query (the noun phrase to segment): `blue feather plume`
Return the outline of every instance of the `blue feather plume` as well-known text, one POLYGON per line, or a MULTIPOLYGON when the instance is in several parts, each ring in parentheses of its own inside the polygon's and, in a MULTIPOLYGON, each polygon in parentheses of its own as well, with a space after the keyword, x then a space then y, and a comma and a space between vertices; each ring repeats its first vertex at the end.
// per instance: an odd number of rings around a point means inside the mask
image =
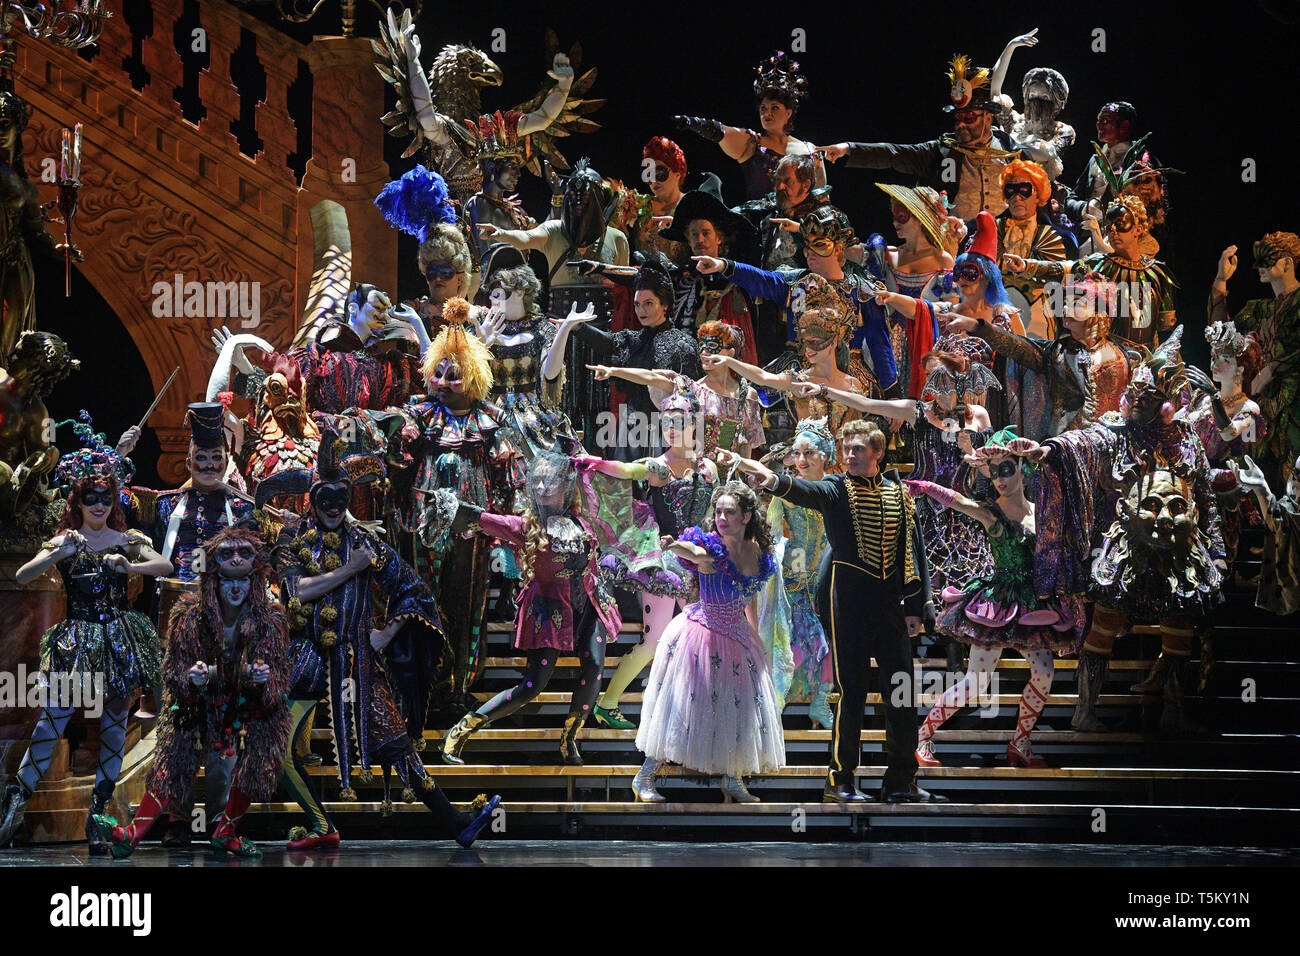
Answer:
POLYGON ((448 186, 441 175, 420 164, 397 179, 387 184, 376 198, 375 203, 390 224, 404 232, 414 236, 423 244, 432 225, 456 222, 456 213, 450 201, 448 186))

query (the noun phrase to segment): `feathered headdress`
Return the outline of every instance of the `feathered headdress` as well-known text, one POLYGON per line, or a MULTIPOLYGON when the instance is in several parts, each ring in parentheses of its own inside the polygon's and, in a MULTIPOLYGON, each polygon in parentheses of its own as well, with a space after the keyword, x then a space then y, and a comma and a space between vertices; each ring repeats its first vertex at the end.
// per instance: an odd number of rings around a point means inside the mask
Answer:
POLYGON ((465 396, 475 401, 481 399, 490 393, 493 386, 490 351, 468 326, 470 304, 463 298, 455 297, 448 300, 443 307, 444 324, 427 349, 422 364, 422 372, 426 381, 431 381, 439 364, 446 359, 457 367, 465 396))
POLYGON ((970 107, 988 107, 990 98, 990 72, 988 68, 973 69, 969 57, 963 54, 956 54, 951 60, 946 74, 951 86, 950 93, 952 104, 948 109, 949 112, 970 107))
POLYGON ((311 469, 291 469, 279 472, 264 479, 257 486, 255 494, 255 506, 260 509, 277 495, 299 495, 310 492, 316 485, 339 483, 352 485, 384 480, 386 472, 383 462, 379 457, 345 440, 331 421, 322 426, 319 450, 315 466, 311 469))
POLYGON ((374 201, 390 225, 416 237, 422 244, 425 240, 432 225, 457 222, 457 214, 451 202, 447 184, 441 175, 419 164, 398 179, 386 184, 374 201))
POLYGON ((55 481, 59 487, 66 489, 83 478, 92 477, 116 480, 119 485, 125 484, 134 474, 134 464, 106 443, 106 435, 94 431, 92 419, 88 411, 80 410, 79 421, 69 419, 58 423, 55 428, 70 424, 84 447, 60 458, 54 472, 55 481))
POLYGON ((519 139, 518 128, 523 112, 519 110, 509 110, 504 113, 498 110, 494 113, 480 116, 477 122, 466 120, 466 124, 477 139, 477 155, 480 160, 489 159, 514 159, 523 163, 527 154, 527 141, 521 143, 519 139))

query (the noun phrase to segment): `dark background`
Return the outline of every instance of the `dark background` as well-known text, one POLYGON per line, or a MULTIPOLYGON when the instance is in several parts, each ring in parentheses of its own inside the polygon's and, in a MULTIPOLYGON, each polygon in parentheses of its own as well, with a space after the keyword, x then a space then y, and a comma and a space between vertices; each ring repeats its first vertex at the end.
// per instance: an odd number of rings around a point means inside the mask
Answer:
MULTIPOLYGON (((807 51, 795 54, 809 80, 810 94, 795 120, 794 135, 820 145, 846 140, 921 142, 948 130, 946 62, 959 51, 990 67, 1010 38, 1038 26, 1039 45, 1015 52, 1004 90, 1020 104, 1020 81, 1027 69, 1042 65, 1061 70, 1071 87, 1063 119, 1076 127, 1077 144, 1066 153, 1063 180, 1072 186, 1090 152, 1098 107, 1110 100, 1127 99, 1139 109, 1136 132, 1155 131, 1150 146, 1164 164, 1187 171, 1171 179, 1173 240, 1165 246, 1181 287, 1176 295, 1189 361, 1204 362, 1204 306, 1220 251, 1229 244, 1239 245, 1239 272, 1230 284, 1230 306, 1269 293, 1251 270, 1250 245, 1268 230, 1300 230, 1292 193, 1295 163, 1295 69, 1300 3, 1247 1, 1203 13, 1166 3, 1081 3, 1012 8, 988 4, 680 4, 430 4, 418 19, 426 66, 445 42, 472 43, 487 51, 505 72, 505 85, 483 92, 484 109, 507 109, 531 97, 545 76, 544 28, 555 28, 563 50, 579 39, 585 67, 600 70, 592 94, 609 100, 594 117, 604 128, 560 143, 570 161, 586 154, 602 174, 637 183, 642 146, 651 135, 666 134, 683 146, 689 166, 688 189, 708 170, 720 174, 729 204, 744 200, 739 167, 714 144, 671 127, 672 113, 712 116, 730 125, 757 127, 752 87, 755 65, 776 49, 789 49, 793 28, 806 30, 807 51), (507 30, 507 52, 489 51, 494 27, 507 30), (1093 29, 1105 30, 1106 53, 1092 53, 1093 29), (1242 163, 1249 158, 1256 162, 1256 182, 1242 182, 1242 163)), ((67 418, 87 406, 112 440, 143 413, 153 395, 148 374, 119 321, 84 280, 75 274, 71 300, 63 297, 61 263, 38 263, 38 325, 66 338, 84 365, 81 373, 58 388, 48 404, 55 418, 67 418)), ((879 231, 893 239, 887 204, 868 171, 847 169, 842 162, 831 168, 832 201, 849 213, 860 236, 879 231)), ((403 296, 420 292, 413 240, 402 239, 399 291, 403 296)), ((284 28, 300 40, 339 32, 337 14, 324 10, 307 25, 284 28)), ((152 482, 157 445, 148 429, 135 456, 142 484, 152 482)), ((548 195, 543 183, 525 174, 520 191, 532 214, 544 213, 548 195)), ((385 104, 357 102, 356 111, 378 119, 392 104, 391 92, 385 104)), ((406 142, 390 139, 394 175, 414 164, 398 158, 406 142)), ((374 10, 362 2, 359 33, 373 33, 374 10)), ((248 10, 274 24, 274 6, 261 3, 248 10)), ((72 435, 60 433, 59 445, 71 447, 72 435)), ((209 349, 205 334, 195 346, 209 349)))

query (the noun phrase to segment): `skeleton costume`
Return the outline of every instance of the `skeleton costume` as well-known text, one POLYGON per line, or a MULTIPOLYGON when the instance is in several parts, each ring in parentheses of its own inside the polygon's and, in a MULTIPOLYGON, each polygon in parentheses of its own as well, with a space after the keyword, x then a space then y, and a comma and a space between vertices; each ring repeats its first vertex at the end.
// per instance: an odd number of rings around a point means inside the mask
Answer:
MULTIPOLYGON (((92 856, 108 851, 91 817, 105 812, 120 773, 126 736, 128 699, 138 690, 153 688, 160 680, 161 650, 157 633, 147 617, 131 609, 127 594, 128 574, 104 564, 108 555, 123 555, 134 561, 149 538, 137 531, 127 531, 124 543, 96 552, 84 546, 55 564, 67 595, 67 617, 46 631, 40 642, 41 686, 47 696, 18 770, 0 799, 0 846, 8 845, 21 827, 25 807, 53 759, 55 749, 75 711, 73 700, 97 695, 102 701, 99 748, 86 832, 92 856)), ((81 528, 80 502, 90 505, 89 496, 98 496, 124 522, 123 507, 126 495, 118 489, 132 474, 132 465, 104 443, 104 436, 93 431, 88 413, 82 412, 83 424, 74 426, 86 447, 60 458, 54 477, 63 490, 76 491, 60 528, 81 528)))
POLYGON ((1079 661, 1079 703, 1071 724, 1075 729, 1105 730, 1094 712, 1114 642, 1130 623, 1159 623, 1163 653, 1176 661, 1165 687, 1166 707, 1162 721, 1175 729, 1184 728, 1183 694, 1196 685, 1188 667, 1195 621, 1214 607, 1222 577, 1215 563, 1227 558, 1204 450, 1191 425, 1174 418, 1172 403, 1185 385, 1185 371, 1177 352, 1181 327, 1136 369, 1124 401, 1125 416, 1108 412, 1097 424, 1046 440, 1050 453, 1038 476, 1036 515, 1038 542, 1034 572, 1036 595, 1044 600, 1087 594, 1097 602, 1079 661))
POLYGON ((223 529, 206 544, 211 559, 199 578, 199 592, 186 596, 173 613, 164 667, 169 706, 161 716, 155 755, 146 782, 146 791, 130 825, 120 826, 112 817, 98 816, 94 819, 118 859, 130 855, 155 820, 171 805, 189 805, 196 774, 207 753, 216 751, 234 759, 228 799, 212 830, 211 847, 241 857, 258 857, 262 853, 250 842, 236 834, 236 827, 252 802, 266 801, 273 795, 289 737, 290 717, 286 694, 291 678, 285 613, 273 602, 268 587, 269 568, 261 538, 245 528, 223 529), (234 624, 225 625, 219 593, 233 582, 246 593, 234 624), (224 553, 242 554, 242 573, 229 572, 224 553), (191 680, 193 668, 201 663, 207 667, 207 679, 200 685, 191 680), (264 665, 270 673, 259 681, 254 669, 264 665))
POLYGON ((442 751, 447 762, 464 763, 461 752, 468 738, 484 726, 518 711, 544 690, 553 675, 561 653, 577 653, 581 663, 559 747, 565 764, 582 764, 576 736, 592 710, 599 688, 608 641, 620 632, 621 619, 617 603, 599 571, 600 547, 585 501, 577 513, 573 507, 579 481, 578 470, 568 457, 544 450, 531 459, 525 490, 527 495, 523 516, 495 514, 461 504, 452 532, 465 528, 506 541, 517 549, 523 571, 523 586, 519 597, 514 646, 528 658, 523 680, 463 717, 447 734, 442 751))

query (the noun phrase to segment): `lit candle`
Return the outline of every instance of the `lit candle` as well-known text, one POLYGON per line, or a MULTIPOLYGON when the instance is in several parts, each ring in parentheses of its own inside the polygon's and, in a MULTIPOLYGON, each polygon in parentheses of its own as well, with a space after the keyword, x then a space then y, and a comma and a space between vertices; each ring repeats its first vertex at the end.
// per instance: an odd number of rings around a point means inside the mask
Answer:
POLYGON ((81 149, 82 135, 82 123, 77 123, 74 128, 72 155, 72 167, 71 176, 72 180, 79 182, 80 178, 81 149))
POLYGON ((70 162, 70 130, 64 128, 62 131, 61 153, 59 171, 59 175, 60 181, 67 181, 70 162))

